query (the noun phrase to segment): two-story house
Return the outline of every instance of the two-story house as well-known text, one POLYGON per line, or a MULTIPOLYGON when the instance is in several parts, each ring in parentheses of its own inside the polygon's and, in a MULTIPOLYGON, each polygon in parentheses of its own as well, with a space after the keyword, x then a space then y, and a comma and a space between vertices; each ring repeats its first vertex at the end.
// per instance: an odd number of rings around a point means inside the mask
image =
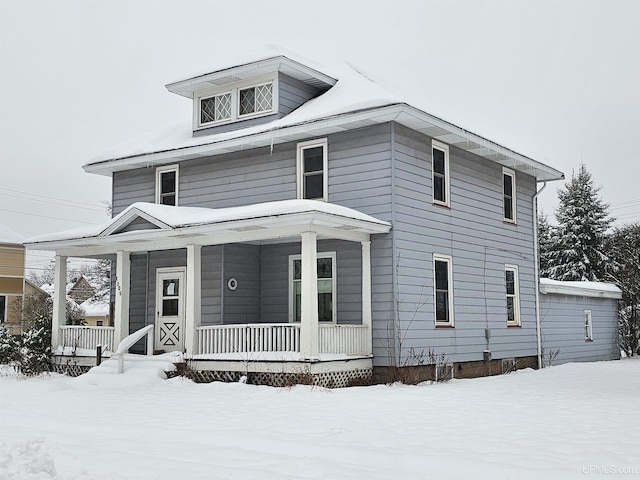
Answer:
MULTIPOLYGON (((181 351, 202 379, 232 379, 246 373, 251 381, 277 383, 288 375, 304 372, 323 384, 345 384, 385 372, 387 367, 411 367, 421 377, 435 358, 454 367, 455 377, 499 373, 503 358, 520 366, 536 366, 539 352, 535 239, 535 202, 538 183, 564 178, 561 172, 423 111, 349 66, 338 72, 297 61, 290 55, 274 55, 240 62, 168 84, 168 90, 193 102, 193 117, 183 125, 108 152, 84 165, 85 171, 113 178, 113 219, 105 225, 31 239, 28 248, 56 250, 56 282, 64 282, 66 257, 107 257, 114 263, 112 347, 130 333, 148 325, 155 325, 155 351, 181 351)), ((63 347, 64 296, 56 294, 52 346, 63 347)))

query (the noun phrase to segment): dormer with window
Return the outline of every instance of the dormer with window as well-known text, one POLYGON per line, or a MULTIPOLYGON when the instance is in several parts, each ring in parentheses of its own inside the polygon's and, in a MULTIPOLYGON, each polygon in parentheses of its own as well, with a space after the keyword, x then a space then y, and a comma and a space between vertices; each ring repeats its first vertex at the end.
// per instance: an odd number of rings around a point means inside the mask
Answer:
POLYGON ((335 84, 337 80, 314 69, 283 56, 278 56, 212 72, 166 85, 170 92, 192 99, 193 103, 193 135, 198 136, 233 130, 271 121, 284 117, 307 101, 325 92, 335 84))

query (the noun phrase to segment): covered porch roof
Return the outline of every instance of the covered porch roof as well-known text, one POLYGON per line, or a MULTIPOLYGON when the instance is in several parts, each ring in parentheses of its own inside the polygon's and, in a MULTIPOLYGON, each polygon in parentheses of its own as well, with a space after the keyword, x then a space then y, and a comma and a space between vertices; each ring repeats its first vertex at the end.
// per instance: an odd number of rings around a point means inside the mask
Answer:
POLYGON ((311 231, 316 232, 319 238, 330 238, 354 241, 366 241, 371 234, 388 233, 391 228, 391 224, 346 207, 314 200, 287 200, 237 207, 214 209, 210 208, 170 206, 142 202, 134 203, 107 223, 30 238, 25 243, 29 250, 55 250, 59 255, 74 256, 97 256, 112 253, 119 250, 131 252, 179 248, 189 245, 209 245, 246 242, 258 244, 284 242, 299 238, 302 232, 311 231))

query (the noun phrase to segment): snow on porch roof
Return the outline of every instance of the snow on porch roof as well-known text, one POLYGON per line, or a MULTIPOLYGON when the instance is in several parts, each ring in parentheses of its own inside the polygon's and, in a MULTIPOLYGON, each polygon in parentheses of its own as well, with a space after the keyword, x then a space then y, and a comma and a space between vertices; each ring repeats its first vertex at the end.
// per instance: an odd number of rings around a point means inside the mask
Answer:
POLYGON ((546 278, 541 278, 539 288, 541 294, 560 294, 565 295, 620 299, 622 298, 622 291, 616 285, 602 282, 574 281, 559 281, 546 278))
MULTIPOLYGON (((158 165, 223 154, 245 149, 274 146, 281 143, 294 142, 382 123, 397 122, 435 139, 503 165, 533 176, 540 181, 564 179, 562 172, 446 121, 408 103, 405 95, 397 94, 390 87, 349 65, 334 66, 338 80, 328 91, 309 101, 282 118, 266 123, 219 133, 194 137, 191 120, 168 127, 109 150, 90 160, 83 168, 86 172, 110 176, 113 172, 158 165)), ((278 61, 282 61, 287 57, 279 56, 278 61)))
MULTIPOLYGON (((83 247, 110 244, 114 242, 148 242, 156 240, 183 238, 185 243, 191 243, 185 239, 199 237, 202 244, 211 243, 211 239, 205 240, 206 235, 223 236, 232 232, 249 232, 259 230, 263 232, 254 240, 273 238, 268 231, 277 227, 287 226, 314 225, 344 230, 345 238, 352 232, 362 234, 387 233, 391 227, 390 223, 375 218, 352 209, 338 205, 314 200, 287 200, 243 206, 215 209, 208 208, 171 206, 140 202, 134 203, 107 223, 30 238, 25 243, 29 249, 63 249, 69 247, 83 247), (146 221, 149 228, 141 230, 125 231, 126 227, 138 220, 146 221)), ((219 239, 215 243, 229 243, 233 241, 226 242, 219 239)))

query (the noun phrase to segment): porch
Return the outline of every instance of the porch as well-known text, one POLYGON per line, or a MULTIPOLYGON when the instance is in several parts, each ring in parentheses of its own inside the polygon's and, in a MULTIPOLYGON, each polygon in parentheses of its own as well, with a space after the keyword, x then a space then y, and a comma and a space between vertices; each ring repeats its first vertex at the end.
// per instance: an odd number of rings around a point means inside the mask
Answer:
POLYGON ((212 372, 208 379, 248 371, 279 373, 305 372, 313 375, 331 372, 352 371, 358 376, 372 367, 371 256, 371 235, 389 233, 389 224, 347 208, 316 201, 295 200, 226 209, 189 208, 135 203, 104 226, 80 235, 30 243, 27 247, 56 250, 56 265, 52 348, 61 363, 74 356, 76 361, 88 365, 100 344, 105 356, 127 335, 147 325, 155 325, 155 351, 178 351, 198 372, 212 372), (67 257, 107 257, 115 261, 113 324, 107 327, 65 326, 65 305, 63 292, 67 257), (236 265, 229 259, 234 257, 242 260, 236 265))
MULTIPOLYGON (((185 358, 196 360, 240 360, 247 361, 263 359, 300 361, 301 324, 235 324, 225 325, 202 326, 197 329, 198 349, 191 354, 187 354, 185 358)), ((371 353, 369 343, 370 333, 367 325, 318 325, 318 346, 319 358, 333 356, 332 359, 352 357, 369 357, 371 353)), ((115 339, 115 327, 77 326, 66 326, 59 326, 60 343, 53 351, 56 356, 96 357, 99 345, 104 356, 110 356, 116 346, 115 339)))

